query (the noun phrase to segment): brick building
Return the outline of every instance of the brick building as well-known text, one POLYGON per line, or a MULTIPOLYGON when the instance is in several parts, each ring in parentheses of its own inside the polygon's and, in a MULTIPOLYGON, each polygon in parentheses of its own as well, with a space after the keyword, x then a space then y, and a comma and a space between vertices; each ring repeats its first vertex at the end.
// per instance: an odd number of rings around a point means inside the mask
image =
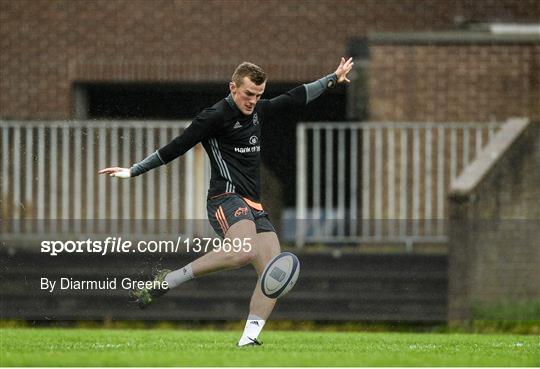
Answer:
POLYGON ((386 120, 397 121, 460 122, 475 121, 479 122, 502 121, 511 117, 524 116, 534 119, 540 119, 540 34, 529 36, 517 35, 500 35, 477 32, 448 32, 450 33, 377 35, 370 39, 370 71, 369 83, 370 119, 375 121, 386 120))
MULTIPOLYGON (((0 117, 12 119, 68 119, 76 116, 85 117, 92 108, 92 86, 99 83, 171 83, 176 84, 209 83, 211 92, 226 93, 226 82, 234 66, 246 59, 261 64, 269 73, 273 82, 284 83, 283 87, 315 78, 334 69, 338 57, 348 53, 349 39, 366 37, 370 32, 408 32, 445 31, 476 23, 502 22, 509 23, 537 23, 540 18, 540 5, 536 0, 380 1, 204 1, 29 1, 1 0, 0 5, 0 62, 1 68, 0 117)), ((509 46, 503 49, 491 48, 461 52, 453 48, 422 47, 416 50, 375 45, 371 53, 370 108, 373 119, 412 120, 486 119, 492 116, 490 103, 474 103, 475 97, 460 93, 465 86, 444 81, 448 70, 440 65, 443 61, 475 60, 478 51, 482 62, 487 60, 490 79, 482 80, 484 90, 499 82, 495 76, 501 65, 516 63, 517 72, 508 72, 520 87, 531 89, 538 85, 539 48, 509 46), (402 88, 409 78, 412 64, 439 65, 427 80, 418 80, 418 95, 402 88), (446 101, 457 104, 459 108, 437 110, 446 101), (451 90, 447 96, 430 93, 447 87, 451 90), (419 101, 427 101, 416 114, 410 113, 419 101), (534 75, 525 73, 526 68, 536 70, 534 75)), ((508 92, 504 81, 486 97, 496 108, 495 117, 503 116, 508 92)), ((507 106, 511 115, 532 111, 526 102, 507 106)), ((476 82, 474 72, 464 72, 470 79, 463 84, 476 82)), ((100 88, 99 93, 116 95, 114 89, 100 88)), ((346 114, 340 113, 333 119, 340 119, 346 114)), ((148 91, 146 87, 133 93, 148 91)), ((191 111, 178 114, 190 115, 191 111)))

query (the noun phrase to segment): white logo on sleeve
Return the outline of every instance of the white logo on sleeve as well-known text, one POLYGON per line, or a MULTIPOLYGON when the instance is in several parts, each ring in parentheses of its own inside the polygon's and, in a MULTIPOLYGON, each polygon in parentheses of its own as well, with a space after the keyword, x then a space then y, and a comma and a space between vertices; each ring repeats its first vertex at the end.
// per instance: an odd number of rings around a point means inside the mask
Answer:
POLYGON ((242 127, 242 126, 238 120, 233 127, 233 129, 237 129, 242 127))

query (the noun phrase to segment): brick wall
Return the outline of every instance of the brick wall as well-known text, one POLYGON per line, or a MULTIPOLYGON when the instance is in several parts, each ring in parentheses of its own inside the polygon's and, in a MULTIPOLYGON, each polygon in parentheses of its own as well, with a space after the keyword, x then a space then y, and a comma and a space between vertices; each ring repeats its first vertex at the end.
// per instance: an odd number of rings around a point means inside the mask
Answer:
POLYGON ((156 1, 128 0, 66 1, 0 0, 0 62, 1 68, 0 117, 22 119, 65 119, 71 116, 72 84, 76 81, 176 81, 199 80, 226 81, 235 65, 246 58, 264 66, 273 80, 292 81, 306 81, 333 70, 337 59, 346 52, 348 38, 366 36, 368 32, 394 32, 444 30, 453 28, 456 19, 470 21, 537 22, 540 17, 540 6, 536 0, 448 0, 416 1, 412 0, 366 1, 345 0, 338 2, 331 0, 285 2, 277 0, 265 1, 156 1))
POLYGON ((374 42, 371 47, 369 88, 370 102, 370 120, 411 121, 443 122, 448 121, 503 121, 510 117, 525 116, 540 120, 540 39, 535 42, 509 44, 495 38, 491 41, 472 40, 468 44, 456 39, 449 43, 443 39, 433 39, 430 44, 423 44, 395 41, 391 44, 374 42))
MULTIPOLYGON (((449 320, 453 321, 474 318, 486 318, 483 314, 499 306, 516 306, 540 300, 540 209, 538 205, 540 201, 540 171, 540 122, 533 122, 516 134, 503 127, 478 160, 473 163, 454 184, 450 194, 449 270, 449 320), (510 146, 505 147, 505 139, 510 146)), ((524 317, 517 315, 519 310, 513 309, 499 312, 498 318, 517 320, 524 317)))

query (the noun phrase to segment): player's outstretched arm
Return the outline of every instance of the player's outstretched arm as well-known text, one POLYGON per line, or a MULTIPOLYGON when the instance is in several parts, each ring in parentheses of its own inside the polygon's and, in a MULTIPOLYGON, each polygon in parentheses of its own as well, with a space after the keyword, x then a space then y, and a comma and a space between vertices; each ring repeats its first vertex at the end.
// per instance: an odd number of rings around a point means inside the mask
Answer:
POLYGON ((209 136, 220 118, 220 113, 212 109, 206 109, 193 120, 192 124, 185 129, 182 134, 176 137, 168 144, 157 150, 148 156, 143 160, 133 165, 129 168, 114 167, 104 168, 97 173, 101 174, 107 174, 112 177, 125 178, 135 177, 160 166, 168 163, 182 155, 194 146, 209 136))
POLYGON ((336 83, 350 83, 350 80, 348 78, 348 73, 351 71, 354 64, 351 57, 347 60, 343 57, 342 57, 338 66, 334 73, 328 75, 319 79, 319 80, 304 85, 306 92, 306 104, 314 100, 324 93, 326 89, 335 87, 336 83))
POLYGON ((140 162, 135 164, 130 168, 115 167, 111 167, 105 168, 99 171, 98 174, 107 174, 112 177, 124 178, 128 178, 137 176, 150 170, 165 164, 165 163, 161 158, 158 153, 158 151, 156 151, 140 162))
POLYGON ((270 105, 272 113, 281 113, 289 111, 292 108, 298 108, 303 107, 323 94, 327 89, 332 88, 338 83, 350 83, 348 76, 354 64, 352 57, 347 59, 342 57, 338 66, 335 72, 325 76, 315 81, 297 87, 282 95, 280 95, 270 100, 270 105))

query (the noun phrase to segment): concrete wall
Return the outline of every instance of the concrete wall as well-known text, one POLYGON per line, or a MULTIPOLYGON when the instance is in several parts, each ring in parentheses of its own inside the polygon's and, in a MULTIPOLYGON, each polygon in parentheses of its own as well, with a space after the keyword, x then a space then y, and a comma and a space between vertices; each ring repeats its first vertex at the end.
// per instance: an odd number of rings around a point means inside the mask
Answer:
MULTIPOLYGON (((515 120, 506 124, 481 154, 452 185, 449 197, 450 206, 449 283, 449 321, 475 318, 475 313, 503 305, 516 305, 540 301, 540 205, 540 123, 515 120)), ((509 310, 501 317, 507 319, 520 319, 513 310, 509 310)))

